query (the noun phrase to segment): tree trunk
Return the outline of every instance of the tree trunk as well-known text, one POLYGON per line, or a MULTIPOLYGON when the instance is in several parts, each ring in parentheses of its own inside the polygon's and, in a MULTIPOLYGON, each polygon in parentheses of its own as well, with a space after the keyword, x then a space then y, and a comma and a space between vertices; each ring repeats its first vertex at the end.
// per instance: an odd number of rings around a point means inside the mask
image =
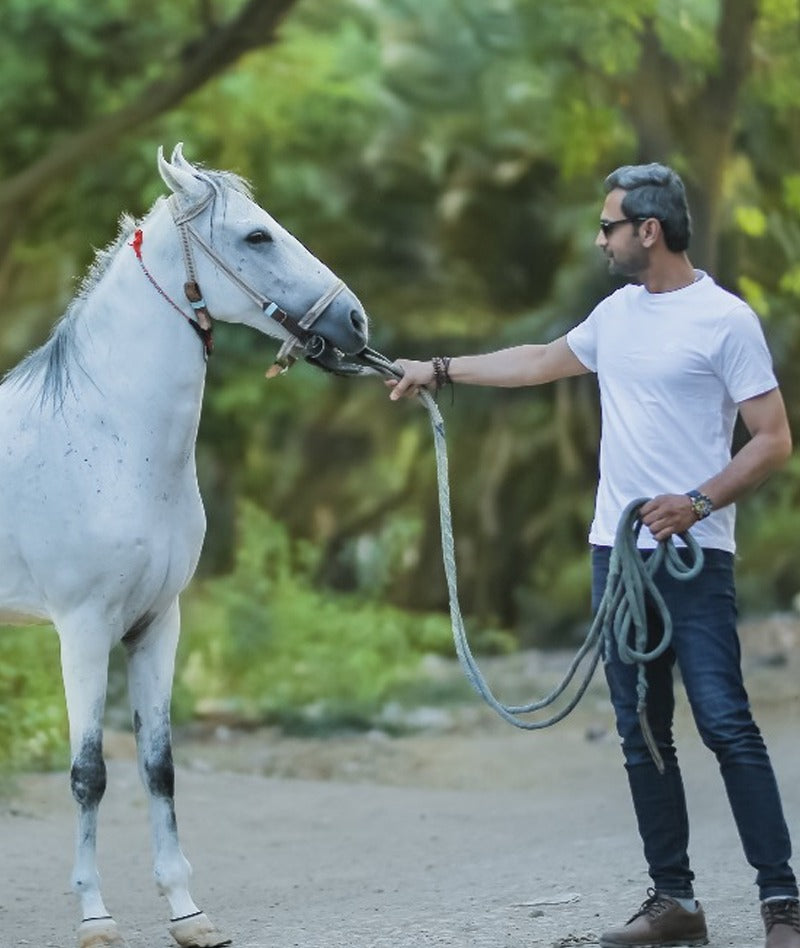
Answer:
POLYGON ((688 126, 686 140, 692 172, 686 185, 695 214, 693 245, 693 254, 701 265, 712 271, 716 270, 725 171, 732 149, 739 96, 752 67, 752 44, 758 13, 758 0, 725 0, 721 7, 717 35, 719 61, 717 70, 709 76, 692 109, 694 115, 688 126))
POLYGON ((693 218, 692 260, 713 273, 716 268, 725 169, 731 153, 739 95, 751 69, 753 37, 758 14, 758 0, 722 0, 717 30, 718 62, 699 90, 686 101, 680 94, 681 68, 663 49, 651 26, 643 32, 639 67, 630 86, 630 97, 627 110, 639 140, 639 160, 669 162, 681 157, 687 168, 684 177, 693 218))

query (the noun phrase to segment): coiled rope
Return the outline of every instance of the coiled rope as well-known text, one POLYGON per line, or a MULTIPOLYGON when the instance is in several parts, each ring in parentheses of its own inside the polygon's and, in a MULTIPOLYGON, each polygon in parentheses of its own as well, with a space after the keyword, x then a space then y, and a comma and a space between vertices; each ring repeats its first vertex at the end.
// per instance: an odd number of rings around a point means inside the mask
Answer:
POLYGON ((644 738, 656 766, 663 774, 664 766, 647 719, 646 708, 647 684, 645 666, 665 652, 672 640, 672 620, 665 602, 653 579, 662 563, 673 578, 687 581, 697 576, 703 565, 703 551, 689 532, 680 534, 689 552, 688 562, 684 562, 671 538, 661 542, 646 559, 636 545, 642 525, 638 511, 649 498, 638 498, 627 505, 620 519, 611 553, 605 590, 592 624, 561 682, 546 697, 524 705, 508 706, 497 699, 484 678, 470 649, 458 599, 454 536, 452 528, 448 466, 444 422, 435 400, 427 390, 421 389, 418 396, 429 412, 434 437, 443 559, 448 591, 452 631, 457 656, 470 684, 494 711, 513 726, 527 730, 545 729, 564 719, 577 705, 587 690, 601 656, 615 645, 621 662, 638 664, 637 695, 637 713, 644 738), (551 706, 567 689, 588 655, 588 663, 575 693, 564 707, 545 719, 530 721, 520 717, 551 706), (662 629, 659 641, 648 651, 647 600, 660 616, 662 629))

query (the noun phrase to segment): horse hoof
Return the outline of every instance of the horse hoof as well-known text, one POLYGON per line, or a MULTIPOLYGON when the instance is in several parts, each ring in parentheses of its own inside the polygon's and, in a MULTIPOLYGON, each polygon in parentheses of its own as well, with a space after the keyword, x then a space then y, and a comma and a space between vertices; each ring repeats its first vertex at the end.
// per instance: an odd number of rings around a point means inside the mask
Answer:
POLYGON ((170 933, 181 948, 220 948, 231 944, 231 940, 220 932, 202 911, 194 915, 174 921, 169 928, 170 933))
POLYGON ((81 924, 78 931, 78 948, 125 948, 126 943, 119 933, 116 922, 111 918, 85 919, 81 924))

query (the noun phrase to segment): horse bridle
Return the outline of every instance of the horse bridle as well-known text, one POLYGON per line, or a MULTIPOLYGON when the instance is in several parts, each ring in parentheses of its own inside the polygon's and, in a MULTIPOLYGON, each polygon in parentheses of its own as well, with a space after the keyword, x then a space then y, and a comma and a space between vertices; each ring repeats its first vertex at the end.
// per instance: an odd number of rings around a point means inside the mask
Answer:
POLYGON ((266 373, 268 379, 285 372, 297 359, 293 351, 300 348, 305 359, 327 371, 344 376, 374 374, 397 379, 403 374, 390 358, 367 346, 355 354, 345 354, 320 335, 311 332, 311 327, 346 286, 338 279, 303 316, 296 320, 273 301, 259 293, 230 268, 196 231, 189 222, 205 209, 214 197, 211 193, 206 199, 181 214, 173 197, 170 201, 170 209, 179 232, 187 277, 183 290, 194 312, 194 318, 188 316, 162 288, 147 268, 142 255, 143 233, 141 228, 137 229, 130 244, 147 279, 172 308, 185 318, 201 338, 207 359, 213 349, 213 327, 211 315, 198 284, 192 251, 192 242, 196 243, 211 260, 224 271, 231 281, 260 306, 265 315, 283 326, 291 336, 282 343, 271 368, 266 373))
POLYGON ((286 330, 290 335, 282 344, 266 377, 273 377, 287 370, 298 359, 294 351, 301 348, 304 357, 313 359, 320 356, 329 344, 322 336, 311 331, 313 326, 346 286, 338 278, 302 317, 295 318, 254 288, 229 266, 189 223, 204 210, 215 197, 211 190, 206 198, 182 213, 173 195, 169 200, 170 210, 179 233, 187 278, 184 291, 195 315, 197 330, 204 340, 206 351, 210 352, 211 345, 212 319, 198 282, 192 249, 193 243, 225 273, 227 277, 261 308, 266 318, 272 319, 286 330))

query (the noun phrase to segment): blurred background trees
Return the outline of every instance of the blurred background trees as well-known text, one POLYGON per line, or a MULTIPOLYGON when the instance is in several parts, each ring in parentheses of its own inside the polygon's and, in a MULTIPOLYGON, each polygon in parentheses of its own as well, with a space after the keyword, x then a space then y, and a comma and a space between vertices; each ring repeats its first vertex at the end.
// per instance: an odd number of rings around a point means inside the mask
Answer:
MULTIPOLYGON (((453 354, 557 337, 613 288, 594 244, 604 175, 620 164, 659 160, 679 168, 690 192, 696 228, 692 259, 750 302, 764 320, 792 418, 798 431, 800 254, 800 10, 794 0, 571 0, 557 5, 533 0, 218 0, 163 5, 150 0, 7 0, 0 15, 0 280, 5 314, 0 326, 0 366, 6 368, 47 336, 96 248, 112 240, 120 211, 142 214, 162 190, 155 168, 155 148, 183 140, 188 158, 249 177, 259 200, 359 293, 372 315, 373 345, 392 356, 453 354)), ((423 648, 446 649, 446 591, 440 566, 436 485, 427 415, 414 403, 391 407, 380 382, 329 378, 304 365, 268 384, 262 378, 276 346, 241 330, 219 326, 218 351, 211 363, 198 455, 210 526, 199 582, 189 597, 189 614, 209 663, 218 629, 234 627, 253 648, 265 619, 241 565, 259 554, 254 521, 282 532, 283 568, 271 579, 273 596, 290 581, 308 639, 326 634, 299 605, 302 596, 330 598, 376 636, 377 604, 407 618, 410 628, 428 623, 423 648), (239 603, 227 617, 192 608, 213 590, 218 601, 239 603)), ((595 485, 598 420, 595 382, 587 377, 532 391, 468 390, 445 395, 462 605, 484 646, 562 644, 588 619, 587 531, 595 485)), ((742 606, 750 610, 787 609, 799 590, 800 464, 797 458, 742 507, 740 517, 742 606)))

